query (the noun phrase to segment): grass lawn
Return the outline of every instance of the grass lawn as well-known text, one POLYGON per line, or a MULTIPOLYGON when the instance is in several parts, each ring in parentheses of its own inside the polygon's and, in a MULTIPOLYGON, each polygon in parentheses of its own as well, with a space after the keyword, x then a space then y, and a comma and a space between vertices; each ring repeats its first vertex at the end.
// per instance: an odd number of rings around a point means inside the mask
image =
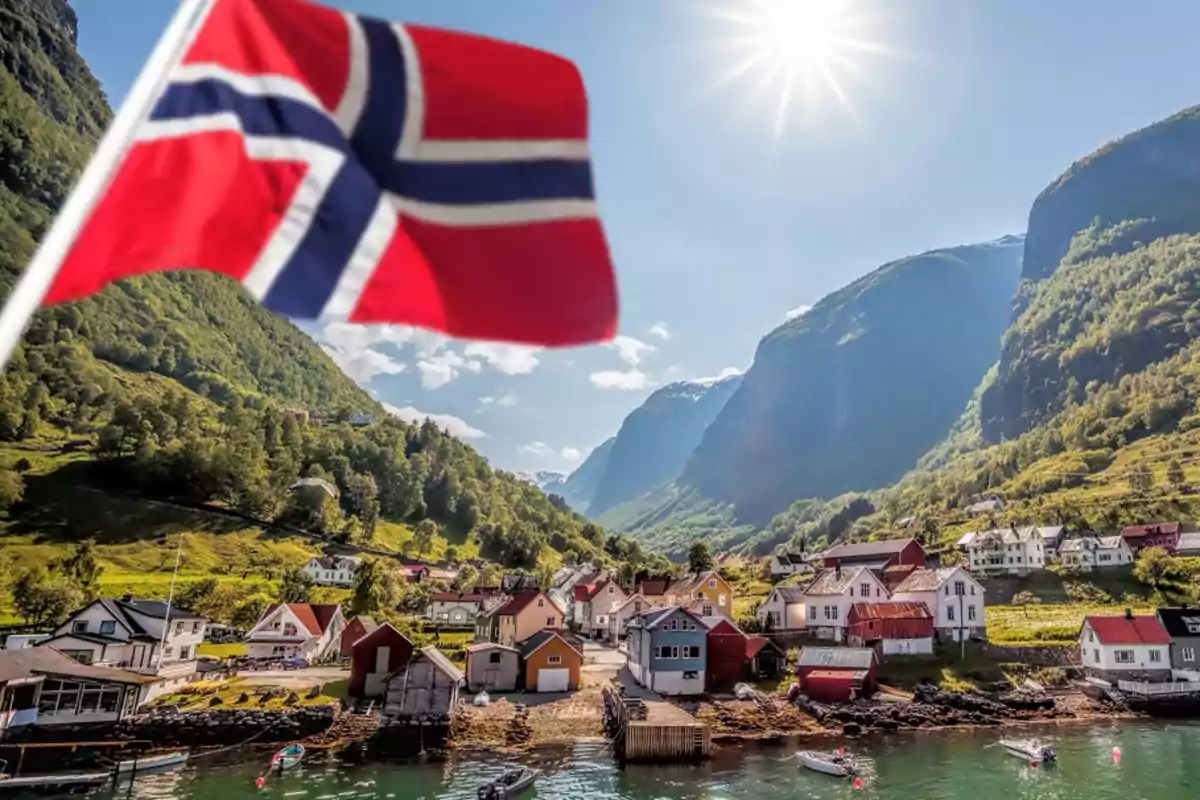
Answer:
POLYGON ((286 689, 278 696, 264 697, 264 692, 271 690, 273 694, 279 691, 273 687, 247 685, 239 679, 218 682, 199 682, 188 685, 181 691, 164 695, 154 700, 151 705, 178 705, 181 710, 197 710, 210 708, 227 709, 257 709, 274 710, 313 705, 327 705, 336 700, 345 698, 347 680, 331 682, 323 686, 319 696, 309 697, 309 690, 295 690, 300 700, 291 706, 286 702, 288 696, 293 690, 286 689), (244 694, 247 700, 240 701, 244 694), (214 703, 214 698, 219 698, 219 702, 214 703))
POLYGON ((213 643, 202 643, 197 648, 197 654, 201 656, 210 656, 218 658, 225 658, 248 655, 248 644, 235 642, 219 644, 213 643))
POLYGON ((1148 605, 1062 603, 1020 606, 990 606, 985 609, 988 639, 996 644, 1047 644, 1076 642, 1083 619, 1086 615, 1122 615, 1126 608, 1131 608, 1135 614, 1154 614, 1155 608, 1148 605))
POLYGON ((1002 680, 1006 677, 999 663, 983 658, 978 648, 967 647, 965 658, 960 658, 960 651, 950 643, 938 650, 935 656, 890 656, 879 665, 878 680, 882 683, 900 688, 911 688, 920 683, 933 683, 949 691, 960 691, 972 688, 981 683, 990 683, 1002 680))

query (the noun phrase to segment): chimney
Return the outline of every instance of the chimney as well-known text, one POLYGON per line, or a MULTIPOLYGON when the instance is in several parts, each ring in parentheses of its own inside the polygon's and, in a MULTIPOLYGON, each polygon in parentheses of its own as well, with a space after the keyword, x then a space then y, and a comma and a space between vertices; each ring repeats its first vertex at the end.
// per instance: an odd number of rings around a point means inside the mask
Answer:
POLYGON ((1133 613, 1131 608, 1125 608, 1125 620, 1133 620, 1133 613))

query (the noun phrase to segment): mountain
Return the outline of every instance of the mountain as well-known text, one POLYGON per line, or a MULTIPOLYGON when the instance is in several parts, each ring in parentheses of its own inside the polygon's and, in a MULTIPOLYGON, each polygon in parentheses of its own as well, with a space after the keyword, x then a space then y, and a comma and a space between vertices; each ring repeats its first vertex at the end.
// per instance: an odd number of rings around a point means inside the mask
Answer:
POLYGON ((981 431, 988 443, 1014 438, 1047 421, 1072 401, 1082 402, 1090 385, 1111 384, 1187 346, 1197 333, 1193 238, 1200 230, 1200 106, 1182 112, 1112 143, 1073 165, 1037 197, 1031 209, 1018 311, 1005 338, 997 375, 981 396, 981 431))
POLYGON ((947 434, 987 369, 995 361, 1020 269, 1022 237, 1008 236, 992 242, 937 250, 892 262, 828 296, 803 315, 788 321, 764 338, 741 385, 705 433, 679 481, 717 502, 734 504, 739 520, 762 523, 800 497, 826 497, 888 485, 914 466, 920 456, 947 434))
MULTIPOLYGON (((0 497, 10 513, 0 524, 0 552, 17 543, 71 541, 89 537, 123 547, 194 527, 137 527, 119 513, 78 516, 78 508, 106 500, 165 508, 213 511, 258 523, 287 523, 341 542, 411 548, 421 555, 443 550, 446 542, 513 567, 534 568, 566 551, 579 558, 606 560, 604 531, 507 472, 492 469, 478 453, 431 423, 412 425, 390 416, 297 327, 254 303, 238 284, 220 275, 183 271, 123 281, 89 299, 40 311, 0 380, 0 497), (291 488, 301 476, 322 478, 338 488, 338 503, 310 501, 291 488), (376 420, 366 426, 347 424, 354 411, 369 411, 376 420), (436 545, 428 541, 426 519, 436 523, 436 545)), ((76 17, 65 0, 6 0, 0 17, 0 285, 8 291, 111 116, 99 85, 76 50, 76 17)), ((4 581, 16 575, 0 563, 4 581)))
POLYGON ((534 473, 520 472, 515 474, 521 479, 541 489, 547 493, 555 493, 562 485, 565 481, 567 476, 563 473, 554 471, 542 470, 534 473))
POLYGON ((706 429, 717 416, 741 383, 741 375, 728 375, 717 378, 673 383, 655 391, 636 409, 625 418, 612 445, 605 468, 597 481, 586 511, 593 519, 613 507, 636 498, 661 484, 674 480, 681 472, 687 459, 699 443, 706 429))
POLYGON ((563 497, 570 506, 581 513, 587 513, 597 485, 603 476, 613 447, 617 437, 612 437, 593 449, 580 465, 566 479, 555 493, 563 497))

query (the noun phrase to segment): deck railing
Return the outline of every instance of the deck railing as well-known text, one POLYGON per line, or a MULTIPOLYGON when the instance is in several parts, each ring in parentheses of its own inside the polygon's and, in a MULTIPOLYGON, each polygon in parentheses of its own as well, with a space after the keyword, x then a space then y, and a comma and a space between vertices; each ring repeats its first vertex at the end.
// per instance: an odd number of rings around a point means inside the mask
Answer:
POLYGON ((1117 685, 1120 690, 1128 693, 1146 696, 1153 696, 1200 693, 1200 681, 1183 681, 1154 683, 1120 680, 1117 685))

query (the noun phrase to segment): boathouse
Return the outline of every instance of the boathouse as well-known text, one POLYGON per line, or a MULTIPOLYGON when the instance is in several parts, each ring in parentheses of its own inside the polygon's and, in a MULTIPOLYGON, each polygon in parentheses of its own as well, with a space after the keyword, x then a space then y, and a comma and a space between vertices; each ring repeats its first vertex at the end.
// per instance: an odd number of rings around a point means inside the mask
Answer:
POLYGON ((380 697, 384 694, 384 687, 387 676, 407 664, 412 657, 414 648, 413 643, 402 633, 387 622, 357 640, 352 646, 351 667, 348 691, 351 696, 362 699, 380 697))
POLYGON ((925 603, 908 601, 884 603, 856 603, 851 607, 847 620, 847 642, 853 647, 874 647, 881 655, 898 654, 933 654, 934 619, 925 603))
POLYGON ((743 679, 747 661, 746 656, 746 635, 726 619, 709 626, 706 637, 707 643, 707 662, 705 668, 705 689, 710 692, 731 691, 734 685, 743 679))
POLYGON ((877 657, 874 649, 857 647, 805 647, 801 651, 797 664, 797 669, 801 690, 808 694, 810 689, 816 687, 817 691, 824 691, 831 683, 838 687, 832 692, 839 693, 854 687, 860 696, 870 696, 877 688, 876 677, 877 657))
POLYGON ((386 698, 383 710, 384 717, 422 717, 447 724, 465 683, 465 675, 439 650, 431 645, 423 648, 414 655, 408 663, 386 677, 386 698))
POLYGON ((377 628, 378 624, 372 616, 360 615, 352 619, 341 633, 339 648, 339 654, 341 658, 348 659, 352 656, 354 644, 360 639, 377 628))
POLYGON ((474 693, 483 690, 491 692, 512 692, 516 690, 520 674, 520 661, 519 652, 516 648, 496 643, 480 643, 466 646, 466 674, 467 688, 474 693))

